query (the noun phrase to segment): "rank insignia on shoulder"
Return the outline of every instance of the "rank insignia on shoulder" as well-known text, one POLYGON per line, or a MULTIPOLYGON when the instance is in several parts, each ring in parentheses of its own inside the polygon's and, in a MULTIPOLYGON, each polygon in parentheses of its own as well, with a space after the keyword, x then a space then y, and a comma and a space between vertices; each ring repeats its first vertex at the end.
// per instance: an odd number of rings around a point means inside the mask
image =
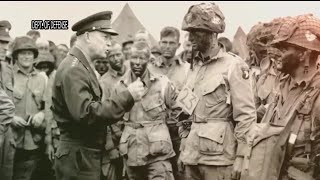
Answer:
POLYGON ((241 68, 242 72, 242 78, 245 79, 249 79, 249 74, 250 76, 249 71, 249 69, 244 67, 241 68))

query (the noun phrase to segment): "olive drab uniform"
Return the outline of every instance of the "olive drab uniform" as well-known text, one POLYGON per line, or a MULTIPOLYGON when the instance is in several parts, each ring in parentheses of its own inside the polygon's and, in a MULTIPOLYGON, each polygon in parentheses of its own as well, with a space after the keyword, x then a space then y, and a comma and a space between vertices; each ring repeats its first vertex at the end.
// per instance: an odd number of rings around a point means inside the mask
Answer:
MULTIPOLYGON (((12 95, 11 98, 8 94, 12 93, 12 83, 10 87, 9 85, 8 93, 4 90, 2 86, 0 86, 0 179, 3 180, 11 180, 13 175, 13 167, 15 148, 14 149, 15 144, 13 134, 10 125, 14 116, 15 107, 13 102, 12 95)), ((12 81, 8 80, 10 81, 3 81, 7 83, 12 81)), ((3 65, 1 61, 1 66, 3 65)), ((8 85, 7 87, 4 88, 8 88, 8 85)))
MULTIPOLYGON (((169 79, 174 85, 176 89, 177 93, 179 93, 183 87, 184 85, 185 80, 187 76, 187 73, 190 67, 191 66, 187 63, 182 61, 179 56, 174 56, 172 59, 168 60, 170 65, 166 66, 163 61, 164 56, 159 56, 155 62, 153 64, 149 63, 149 67, 150 71, 154 72, 154 73, 163 75, 168 77, 169 79)), ((177 122, 178 124, 177 114, 174 113, 179 113, 178 111, 174 111, 172 112, 168 109, 168 117, 167 125, 168 125, 171 138, 174 150, 176 154, 176 155, 172 160, 173 172, 176 179, 183 179, 182 175, 183 174, 178 171, 177 163, 180 152, 179 147, 180 149, 181 140, 179 136, 177 122)))
MULTIPOLYGON (((167 118, 166 108, 174 109, 175 105, 176 92, 173 85, 166 76, 158 75, 153 73, 147 69, 144 75, 141 79, 145 84, 145 92, 141 101, 136 102, 131 111, 124 116, 124 124, 125 126, 119 144, 120 153, 124 158, 130 180, 149 179, 149 180, 158 178, 165 179, 173 179, 172 168, 169 159, 175 156, 168 128, 166 124, 166 116, 167 118)), ((125 75, 116 87, 116 89, 122 89, 132 81, 131 73, 129 70, 129 73, 125 75)))
POLYGON ((305 179, 309 177, 319 178, 319 159, 317 160, 319 152, 319 146, 320 136, 318 132, 320 127, 319 116, 320 101, 319 97, 320 91, 320 74, 316 73, 310 81, 296 82, 289 76, 282 78, 280 84, 280 90, 273 103, 271 103, 262 121, 262 127, 257 138, 253 142, 253 146, 247 172, 243 173, 242 180, 248 180, 255 179, 270 180, 285 179, 289 177, 287 171, 297 171, 302 174, 300 178, 305 179), (309 176, 304 176, 306 174, 309 176))
POLYGON ((57 71, 53 87, 53 114, 58 126, 60 130, 60 139, 58 148, 56 154, 56 162, 55 167, 57 179, 71 179, 76 177, 79 179, 100 179, 101 163, 100 165, 101 155, 101 151, 105 143, 105 139, 106 125, 114 123, 118 120, 133 106, 134 102, 132 97, 128 90, 122 92, 112 96, 108 100, 101 101, 102 93, 98 80, 88 62, 88 57, 75 45, 60 66, 57 71), (78 158, 82 159, 80 162, 78 158))
MULTIPOLYGON (((119 143, 121 136, 123 127, 123 123, 124 122, 120 121, 107 127, 106 142, 105 149, 102 160, 102 172, 104 180, 118 180, 122 178, 123 174, 123 160, 119 152, 119 143)), ((103 75, 99 80, 102 88, 103 94, 102 99, 106 99, 110 97, 115 84, 124 76, 124 74, 128 72, 128 68, 124 65, 122 71, 117 71, 109 67, 108 72, 103 75)))
MULTIPOLYGON (((248 66, 242 61, 240 57, 232 55, 220 49, 219 53, 215 56, 204 62, 203 62, 200 52, 194 59, 194 69, 189 71, 187 79, 186 86, 192 90, 199 99, 199 100, 191 116, 192 122, 190 134, 186 137, 185 143, 181 144, 181 159, 184 164, 192 166, 200 165, 215 166, 217 167, 222 166, 226 167, 231 166, 234 162, 236 155, 243 155, 243 151, 246 143, 246 133, 251 125, 256 120, 256 114, 251 83, 248 66), (234 122, 238 123, 234 127, 234 122)), ((216 172, 225 174, 220 176, 230 180, 231 169, 227 172, 216 172)), ((210 175, 205 175, 205 179, 210 179, 210 175)), ((217 177, 221 175, 213 174, 217 177)))
MULTIPOLYGON (((15 107, 13 103, 13 75, 12 64, 4 59, 0 59, 0 92, 1 90, 0 117, 0 180, 11 180, 13 175, 13 165, 15 149, 14 148, 15 144, 12 131, 10 124, 14 115, 15 107)), ((4 20, 0 22, 0 40, 8 43, 12 40, 8 32, 11 30, 11 22, 4 20)))

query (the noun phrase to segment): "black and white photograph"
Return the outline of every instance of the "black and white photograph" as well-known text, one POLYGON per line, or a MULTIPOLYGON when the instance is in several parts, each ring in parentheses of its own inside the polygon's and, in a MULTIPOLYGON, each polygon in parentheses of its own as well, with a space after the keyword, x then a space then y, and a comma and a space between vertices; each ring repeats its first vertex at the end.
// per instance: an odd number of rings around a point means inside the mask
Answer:
POLYGON ((320 2, 314 1, 0 1, 0 180, 320 180, 320 2))

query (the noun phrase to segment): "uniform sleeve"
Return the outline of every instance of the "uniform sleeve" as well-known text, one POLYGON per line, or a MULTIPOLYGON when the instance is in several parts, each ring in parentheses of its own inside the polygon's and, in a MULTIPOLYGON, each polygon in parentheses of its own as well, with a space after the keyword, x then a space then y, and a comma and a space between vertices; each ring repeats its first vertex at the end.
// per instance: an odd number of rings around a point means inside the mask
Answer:
POLYGON ((320 156, 319 158, 320 150, 320 95, 318 95, 318 97, 315 102, 312 109, 311 116, 312 121, 311 122, 311 133, 310 137, 311 141, 311 159, 314 161, 312 162, 314 165, 314 178, 319 179, 320 179, 320 156))
POLYGON ((1 124, 7 121, 11 121, 10 118, 11 120, 14 116, 15 107, 13 102, 12 101, 2 88, 0 88, 0 124, 1 124))
POLYGON ((90 92, 91 90, 89 86, 90 82, 86 70, 79 67, 73 67, 67 72, 65 77, 62 81, 63 90, 65 101, 70 112, 73 118, 77 121, 85 121, 90 119, 90 122, 84 122, 89 124, 94 123, 94 121, 108 120, 107 124, 111 124, 116 121, 122 118, 125 112, 127 112, 131 109, 134 104, 133 98, 128 90, 123 91, 120 93, 114 94, 107 99, 102 101, 94 101, 93 96, 90 92))
POLYGON ((231 98, 233 109, 233 118, 237 123, 235 130, 235 136, 238 142, 237 155, 243 155, 244 148, 246 141, 246 134, 251 126, 256 120, 256 112, 254 100, 254 95, 249 72, 249 69, 247 65, 239 60, 240 61, 231 66, 229 78, 230 90, 231 98))

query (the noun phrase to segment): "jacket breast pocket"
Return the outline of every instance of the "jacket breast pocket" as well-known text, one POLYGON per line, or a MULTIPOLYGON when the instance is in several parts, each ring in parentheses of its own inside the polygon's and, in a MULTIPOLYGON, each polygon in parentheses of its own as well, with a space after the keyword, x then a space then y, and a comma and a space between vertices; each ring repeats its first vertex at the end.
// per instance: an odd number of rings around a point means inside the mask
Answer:
POLYGON ((222 76, 223 75, 218 74, 216 75, 214 75, 208 82, 208 83, 203 86, 202 91, 202 95, 205 100, 206 106, 207 107, 211 107, 216 105, 222 102, 226 102, 227 97, 226 88, 225 82, 222 76))
POLYGON ((164 101, 161 97, 159 92, 156 93, 142 100, 141 103, 143 108, 148 115, 149 117, 153 118, 159 116, 164 110, 164 101))
POLYGON ((23 93, 16 91, 14 91, 13 94, 14 99, 14 103, 17 103, 21 101, 23 97, 23 93))
POLYGON ((199 150, 201 154, 210 155, 219 155, 223 154, 224 148, 223 144, 225 139, 226 132, 227 122, 211 122, 213 123, 208 123, 201 125, 201 126, 198 133, 199 139, 199 150))

